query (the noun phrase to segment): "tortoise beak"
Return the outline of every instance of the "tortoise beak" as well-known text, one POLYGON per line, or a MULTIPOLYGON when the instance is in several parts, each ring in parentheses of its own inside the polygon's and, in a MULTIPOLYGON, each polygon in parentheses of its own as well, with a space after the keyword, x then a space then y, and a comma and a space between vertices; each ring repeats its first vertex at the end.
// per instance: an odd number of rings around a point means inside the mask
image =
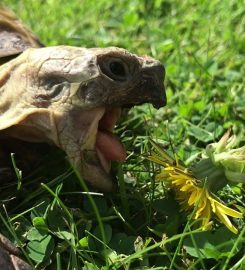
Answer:
POLYGON ((165 106, 167 102, 166 94, 164 84, 165 70, 163 65, 159 62, 155 60, 154 60, 152 64, 154 65, 149 65, 149 60, 148 62, 145 66, 142 73, 142 81, 141 90, 140 92, 142 93, 139 98, 141 103, 151 103, 154 107, 158 109, 165 106))
POLYGON ((124 98, 123 101, 122 107, 131 107, 135 105, 140 105, 146 103, 151 103, 154 107, 158 109, 166 105, 167 101, 164 84, 165 70, 163 65, 158 61, 150 57, 139 57, 141 63, 142 69, 141 73, 139 74, 138 81, 134 88, 132 88, 128 94, 128 97, 124 98))

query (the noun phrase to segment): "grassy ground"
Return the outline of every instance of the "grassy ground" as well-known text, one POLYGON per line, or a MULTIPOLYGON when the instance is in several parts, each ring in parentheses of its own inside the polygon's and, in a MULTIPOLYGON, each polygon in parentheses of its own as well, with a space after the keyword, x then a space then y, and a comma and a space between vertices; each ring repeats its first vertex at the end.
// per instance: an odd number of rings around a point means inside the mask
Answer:
MULTIPOLYGON (((168 106, 157 111, 148 105, 135 108, 129 113, 129 117, 122 120, 117 132, 121 136, 128 151, 128 160, 121 166, 115 165, 119 183, 118 194, 86 194, 76 178, 69 169, 61 174, 61 166, 53 167, 48 158, 45 159, 47 176, 46 184, 38 185, 33 191, 22 197, 22 202, 10 210, 7 205, 8 219, 4 210, 1 214, 2 219, 1 230, 25 244, 23 251, 28 261, 39 269, 81 269, 85 270, 104 269, 202 269, 245 270, 244 243, 244 224, 241 220, 236 226, 241 230, 237 235, 230 233, 225 227, 214 220, 214 230, 210 232, 201 232, 195 229, 190 229, 192 223, 180 209, 172 193, 160 185, 154 183, 154 171, 151 163, 141 157, 150 151, 149 138, 157 139, 168 149, 175 152, 188 165, 196 159, 207 143, 217 140, 231 126, 236 134, 240 134, 244 145, 245 103, 244 78, 245 74, 244 58, 245 38, 245 9, 243 0, 215 0, 211 1, 185 0, 158 0, 154 1, 140 0, 122 1, 90 0, 56 1, 12 0, 2 0, 6 5, 13 9, 46 45, 65 44, 90 47, 120 46, 139 54, 149 54, 165 63, 168 106), (15 227, 16 238, 7 230, 15 227)), ((237 206, 244 210, 244 188, 240 185, 232 185, 224 188, 220 193, 221 198, 229 205, 233 207, 237 206)), ((37 181, 39 173, 30 180, 37 181)), ((23 179, 23 189, 28 190, 23 179)))

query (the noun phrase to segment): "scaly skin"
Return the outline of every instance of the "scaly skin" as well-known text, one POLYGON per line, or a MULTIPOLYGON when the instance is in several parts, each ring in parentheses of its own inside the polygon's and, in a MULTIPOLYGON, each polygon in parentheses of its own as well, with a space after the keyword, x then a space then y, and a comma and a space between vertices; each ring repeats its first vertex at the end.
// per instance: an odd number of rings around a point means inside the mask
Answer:
POLYGON ((5 237, 1 234, 0 235, 0 269, 3 270, 31 270, 31 266, 17 256, 21 255, 20 254, 19 250, 5 237))
POLYGON ((115 48, 95 48, 91 49, 63 46, 32 49, 28 49, 15 59, 5 64, 0 67, 0 136, 17 138, 28 141, 53 143, 65 151, 71 163, 91 185, 105 191, 110 191, 113 187, 113 182, 109 174, 105 172, 99 161, 95 149, 96 136, 99 122, 107 108, 129 106, 146 102, 151 102, 157 107, 165 104, 164 88, 162 82, 164 70, 160 62, 149 57, 139 57, 123 49, 115 48), (117 76, 111 72, 110 67, 111 63, 117 63, 124 68, 123 76, 117 76))

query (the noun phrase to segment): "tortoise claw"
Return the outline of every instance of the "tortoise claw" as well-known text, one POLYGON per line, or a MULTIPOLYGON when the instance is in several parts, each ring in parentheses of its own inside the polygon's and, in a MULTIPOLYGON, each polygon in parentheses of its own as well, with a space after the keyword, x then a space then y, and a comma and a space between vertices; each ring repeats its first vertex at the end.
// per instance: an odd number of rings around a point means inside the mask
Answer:
POLYGON ((0 269, 3 270, 31 270, 32 268, 30 265, 20 258, 17 256, 21 254, 20 253, 19 249, 14 246, 6 237, 1 234, 0 235, 0 269))

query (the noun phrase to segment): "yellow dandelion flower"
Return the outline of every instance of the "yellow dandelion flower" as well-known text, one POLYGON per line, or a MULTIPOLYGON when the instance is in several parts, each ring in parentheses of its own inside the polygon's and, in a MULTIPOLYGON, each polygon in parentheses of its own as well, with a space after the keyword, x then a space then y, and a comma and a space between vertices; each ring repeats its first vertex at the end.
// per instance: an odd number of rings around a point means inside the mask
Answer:
POLYGON ((174 190, 177 199, 180 203, 182 209, 187 211, 195 209, 194 218, 196 220, 201 220, 201 227, 205 230, 210 226, 210 222, 213 215, 231 231, 236 234, 238 231, 234 225, 230 221, 229 217, 242 218, 243 214, 226 206, 215 198, 213 194, 209 190, 207 185, 198 179, 184 166, 179 164, 178 158, 175 160, 171 157, 164 151, 155 143, 151 142, 154 148, 154 152, 147 158, 150 160, 162 166, 163 168, 160 173, 156 176, 156 180, 163 181, 168 184, 170 188, 174 190))

